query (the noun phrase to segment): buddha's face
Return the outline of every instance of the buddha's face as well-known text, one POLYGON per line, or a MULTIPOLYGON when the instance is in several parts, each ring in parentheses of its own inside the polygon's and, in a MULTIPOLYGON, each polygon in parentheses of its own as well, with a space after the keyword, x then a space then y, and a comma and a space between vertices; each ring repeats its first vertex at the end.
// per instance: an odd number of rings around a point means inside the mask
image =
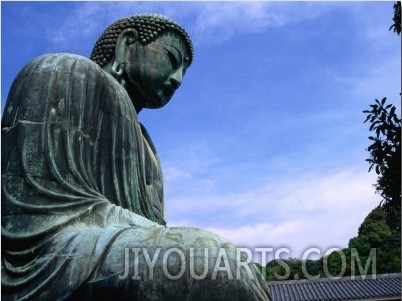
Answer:
POLYGON ((125 69, 129 83, 128 87, 131 91, 135 102, 140 101, 143 107, 148 108, 160 108, 169 102, 175 91, 180 85, 187 67, 186 50, 185 45, 180 37, 173 33, 166 33, 147 45, 142 45, 137 42, 130 45, 127 52, 125 69))

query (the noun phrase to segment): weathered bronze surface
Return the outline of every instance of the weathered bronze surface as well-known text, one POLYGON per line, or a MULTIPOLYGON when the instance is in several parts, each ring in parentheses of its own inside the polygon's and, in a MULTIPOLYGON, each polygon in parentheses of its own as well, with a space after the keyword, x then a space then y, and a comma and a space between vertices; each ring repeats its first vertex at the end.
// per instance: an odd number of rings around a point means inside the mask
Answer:
POLYGON ((239 258, 235 246, 222 237, 201 229, 165 227, 162 173, 158 157, 149 135, 136 117, 142 108, 158 108, 166 104, 180 85, 185 71, 192 61, 193 51, 189 37, 178 24, 164 17, 155 15, 141 15, 120 20, 108 27, 96 44, 90 59, 71 54, 49 54, 36 58, 25 66, 16 78, 10 90, 2 121, 2 297, 7 300, 269 300, 267 285, 254 265, 239 258), (239 260, 244 262, 239 270, 239 260))

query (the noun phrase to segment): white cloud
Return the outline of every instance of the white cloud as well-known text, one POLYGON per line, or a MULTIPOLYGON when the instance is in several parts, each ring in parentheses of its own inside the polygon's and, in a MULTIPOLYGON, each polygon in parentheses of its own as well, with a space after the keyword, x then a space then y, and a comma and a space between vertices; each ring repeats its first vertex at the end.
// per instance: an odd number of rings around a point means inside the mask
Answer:
POLYGON ((379 202, 372 186, 374 179, 373 175, 359 173, 352 169, 330 175, 318 174, 305 174, 295 178, 281 178, 273 179, 261 186, 242 193, 237 193, 235 186, 231 195, 210 194, 206 193, 198 195, 190 193, 187 198, 173 199, 167 201, 169 226, 176 225, 204 228, 224 236, 240 247, 270 247, 276 250, 283 247, 289 248, 290 252, 288 256, 301 258, 303 254, 308 248, 315 247, 321 249, 322 255, 329 249, 333 247, 346 248, 349 239, 357 235, 358 228, 365 217, 379 202), (219 218, 211 223, 209 217, 215 215, 220 212, 219 218))
POLYGON ((49 29, 53 42, 58 44, 69 43, 73 40, 99 35, 104 28, 112 22, 129 15, 148 12, 163 14, 181 23, 191 35, 195 43, 207 44, 221 42, 237 34, 256 32, 272 27, 282 26, 289 23, 293 23, 303 20, 314 18, 330 10, 340 4, 333 4, 328 2, 323 5, 319 3, 310 3, 296 2, 292 3, 280 2, 206 2, 202 1, 166 3, 162 1, 148 2, 127 2, 123 1, 113 2, 77 2, 75 12, 67 15, 61 26, 49 29))
POLYGON ((168 183, 170 182, 186 180, 191 179, 192 177, 191 173, 187 171, 185 171, 173 166, 170 166, 164 170, 164 181, 168 183))
POLYGON ((317 3, 311 3, 295 2, 291 3, 281 2, 222 2, 218 3, 212 2, 205 2, 197 8, 196 20, 193 31, 196 39, 199 43, 204 44, 214 43, 228 39, 234 35, 248 33, 259 32, 268 28, 277 27, 290 23, 295 23, 304 20, 314 18, 330 10, 335 6, 339 6, 328 2, 324 5, 317 3))

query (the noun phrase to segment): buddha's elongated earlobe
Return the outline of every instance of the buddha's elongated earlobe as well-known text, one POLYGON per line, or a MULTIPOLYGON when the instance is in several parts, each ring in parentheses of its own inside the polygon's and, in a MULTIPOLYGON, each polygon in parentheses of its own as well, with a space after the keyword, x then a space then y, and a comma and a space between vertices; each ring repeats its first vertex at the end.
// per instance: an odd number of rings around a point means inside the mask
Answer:
POLYGON ((138 35, 136 30, 132 28, 129 28, 124 30, 120 33, 118 38, 116 42, 115 51, 115 58, 111 69, 111 73, 120 83, 124 71, 126 62, 126 58, 128 51, 129 46, 134 43, 138 40, 138 35))
POLYGON ((111 73, 119 82, 120 80, 124 70, 124 66, 125 64, 120 62, 118 59, 116 59, 113 64, 111 69, 111 73))

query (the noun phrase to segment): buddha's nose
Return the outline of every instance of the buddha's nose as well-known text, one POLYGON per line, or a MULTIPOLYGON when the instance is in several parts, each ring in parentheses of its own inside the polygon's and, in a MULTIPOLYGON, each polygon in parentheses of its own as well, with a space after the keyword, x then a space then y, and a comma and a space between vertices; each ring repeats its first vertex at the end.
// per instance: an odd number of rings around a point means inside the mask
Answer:
POLYGON ((172 74, 170 77, 170 82, 172 86, 172 88, 177 89, 181 85, 183 77, 183 71, 181 67, 174 72, 172 74))

